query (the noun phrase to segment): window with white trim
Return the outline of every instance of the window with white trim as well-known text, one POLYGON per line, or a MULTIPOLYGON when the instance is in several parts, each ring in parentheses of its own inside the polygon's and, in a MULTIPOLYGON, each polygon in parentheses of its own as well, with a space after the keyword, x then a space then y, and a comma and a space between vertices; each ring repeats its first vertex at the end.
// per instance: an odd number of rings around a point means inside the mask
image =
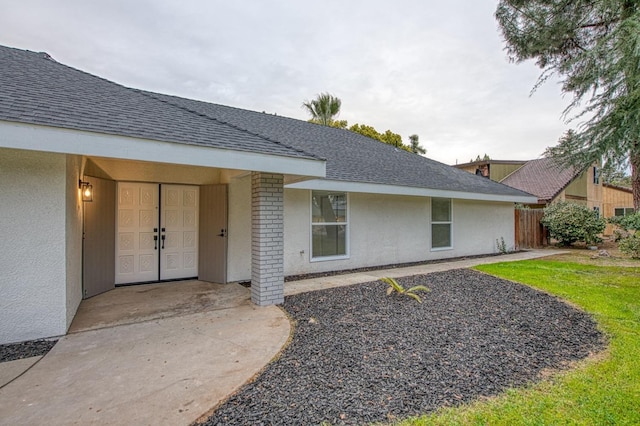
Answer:
POLYGON ((347 193, 343 192, 321 191, 312 191, 311 204, 311 243, 312 259, 317 260, 328 260, 348 257, 348 200, 347 193))
POLYGON ((431 249, 445 249, 452 248, 452 213, 451 198, 431 198, 431 249))

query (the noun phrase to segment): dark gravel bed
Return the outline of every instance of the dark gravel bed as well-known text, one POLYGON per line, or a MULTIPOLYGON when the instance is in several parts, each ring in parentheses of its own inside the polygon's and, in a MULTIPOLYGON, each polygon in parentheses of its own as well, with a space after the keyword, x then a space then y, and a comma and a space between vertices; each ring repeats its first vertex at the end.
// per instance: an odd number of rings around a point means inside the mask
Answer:
POLYGON ((24 342, 11 344, 0 345, 0 362, 4 362, 44 355, 51 350, 58 340, 33 340, 24 342))
POLYGON ((292 343, 254 381, 246 385, 216 410, 204 425, 310 425, 325 422, 332 424, 364 424, 387 421, 431 412, 440 407, 460 404, 484 396, 494 395, 509 387, 520 386, 538 379, 544 369, 559 369, 602 349, 606 343, 591 317, 553 297, 524 286, 469 270, 455 270, 403 278, 398 281, 406 287, 424 283, 432 290, 424 295, 422 305, 404 295, 385 296, 386 285, 380 281, 295 295, 285 298, 284 308, 296 322, 292 343))

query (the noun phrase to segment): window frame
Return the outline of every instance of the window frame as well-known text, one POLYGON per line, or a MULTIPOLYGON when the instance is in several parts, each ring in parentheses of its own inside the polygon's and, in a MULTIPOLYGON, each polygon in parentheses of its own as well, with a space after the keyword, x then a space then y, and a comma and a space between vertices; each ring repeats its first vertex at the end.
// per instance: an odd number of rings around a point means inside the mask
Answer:
POLYGON ((432 252, 439 251, 451 250, 454 248, 453 233, 453 202, 452 198, 444 197, 431 197, 430 204, 430 249, 432 252), (433 247, 433 225, 449 225, 449 237, 450 245, 441 247, 433 247), (448 200, 449 206, 449 221, 433 221, 433 201, 437 199, 440 200, 448 200))
POLYGON ((614 217, 624 217, 628 215, 631 215, 635 213, 635 209, 632 207, 615 207, 614 210, 614 217), (622 210, 622 215, 618 215, 616 214, 616 210, 622 210))
POLYGON ((309 213, 309 254, 310 252, 309 261, 312 262, 317 262, 341 260, 350 259, 350 193, 343 191, 319 190, 309 190, 309 204, 310 208, 309 213), (314 226, 328 226, 345 226, 345 254, 324 256, 314 256, 313 247, 313 230, 314 226), (314 193, 323 193, 344 194, 346 202, 345 215, 345 222, 313 222, 313 203, 314 193))

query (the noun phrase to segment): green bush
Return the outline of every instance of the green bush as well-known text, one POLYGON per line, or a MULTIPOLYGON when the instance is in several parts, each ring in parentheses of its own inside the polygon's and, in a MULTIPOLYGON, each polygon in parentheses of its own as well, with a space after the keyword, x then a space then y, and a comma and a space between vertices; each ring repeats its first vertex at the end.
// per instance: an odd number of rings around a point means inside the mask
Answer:
POLYGON ((609 222, 621 228, 626 231, 636 230, 640 230, 640 211, 630 215, 622 216, 618 216, 609 218, 609 222))
POLYGON ((579 241, 583 241, 587 244, 593 244, 601 241, 598 235, 604 231, 606 225, 606 221, 598 216, 596 212, 582 205, 563 201, 551 204, 544 209, 544 215, 541 222, 549 231, 551 237, 557 240, 560 245, 568 246, 579 241))
POLYGON ((640 235, 637 231, 636 233, 630 235, 622 239, 619 243, 619 249, 624 253, 635 259, 640 259, 640 235))

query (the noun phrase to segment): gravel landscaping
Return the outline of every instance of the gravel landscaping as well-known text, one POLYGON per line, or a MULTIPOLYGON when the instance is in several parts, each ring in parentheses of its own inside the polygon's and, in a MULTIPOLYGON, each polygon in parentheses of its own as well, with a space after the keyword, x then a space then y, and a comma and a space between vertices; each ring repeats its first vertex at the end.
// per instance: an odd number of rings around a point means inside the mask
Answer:
POLYGON ((44 355, 51 350, 58 340, 33 340, 24 342, 11 344, 0 345, 0 362, 4 362, 44 355))
POLYGON ((460 404, 484 396, 494 395, 509 387, 520 386, 540 378, 543 372, 567 367, 571 361, 582 359, 604 348, 605 340, 590 317, 555 298, 527 287, 469 270, 454 270, 445 272, 403 278, 398 280, 405 287, 422 284, 432 289, 423 295, 423 304, 401 295, 386 296, 386 283, 374 282, 289 296, 283 306, 296 323, 291 344, 254 381, 246 385, 217 409, 203 425, 242 425, 363 424, 389 421, 430 412, 440 407, 460 404))

